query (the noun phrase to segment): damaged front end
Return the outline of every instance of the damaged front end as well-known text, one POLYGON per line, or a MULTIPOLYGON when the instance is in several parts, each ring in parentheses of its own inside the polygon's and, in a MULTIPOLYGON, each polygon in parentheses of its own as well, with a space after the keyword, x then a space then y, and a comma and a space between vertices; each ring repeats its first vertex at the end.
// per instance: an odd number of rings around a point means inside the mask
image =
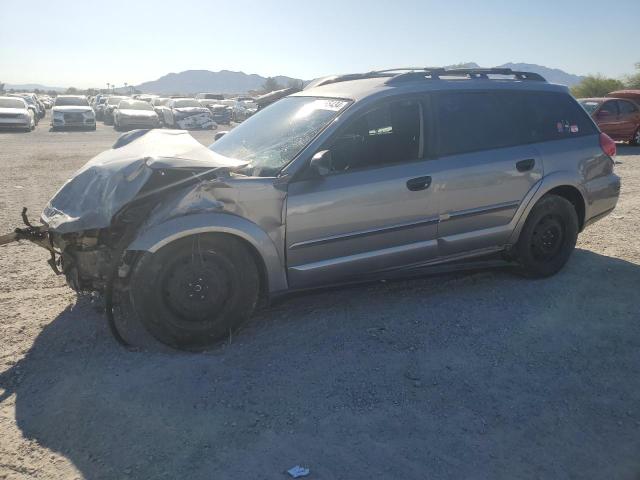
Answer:
POLYGON ((161 222, 171 217, 224 209, 222 204, 210 194, 232 170, 244 167, 246 163, 224 157, 213 152, 196 141, 188 132, 165 130, 136 130, 121 136, 111 149, 96 156, 77 172, 51 199, 41 215, 42 225, 32 225, 27 218, 25 209, 22 214, 25 226, 0 238, 0 245, 20 240, 28 240, 48 250, 51 256, 49 264, 57 274, 64 274, 70 287, 79 292, 98 292, 104 295, 107 314, 110 315, 114 287, 126 289, 126 280, 139 252, 126 251, 138 234, 153 222, 161 222))

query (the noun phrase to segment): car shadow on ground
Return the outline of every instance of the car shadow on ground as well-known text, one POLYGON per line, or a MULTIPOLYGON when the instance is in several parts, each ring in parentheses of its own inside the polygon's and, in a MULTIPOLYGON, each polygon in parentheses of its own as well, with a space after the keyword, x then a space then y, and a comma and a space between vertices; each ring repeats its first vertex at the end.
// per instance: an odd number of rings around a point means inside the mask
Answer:
POLYGON ((94 132, 96 129, 92 127, 91 128, 83 127, 62 127, 64 128, 58 127, 49 127, 48 131, 51 133, 55 133, 76 132, 94 132))
MULTIPOLYGON (((34 130, 28 130, 30 131, 19 129, 0 129, 0 135, 5 134, 27 134, 32 132, 34 130)), ((34 128, 38 128, 37 126, 34 128)))
POLYGON ((640 470, 640 391, 637 380, 640 351, 639 297, 640 265, 578 249, 564 271, 552 278, 534 281, 495 271, 380 283, 298 296, 261 312, 240 335, 208 352, 199 354, 153 351, 126 352, 111 339, 103 318, 87 300, 80 300, 46 326, 24 358, 0 376, 0 402, 15 402, 16 421, 24 437, 69 458, 86 478, 287 478, 282 471, 299 463, 310 466, 314 478, 635 478, 640 470))

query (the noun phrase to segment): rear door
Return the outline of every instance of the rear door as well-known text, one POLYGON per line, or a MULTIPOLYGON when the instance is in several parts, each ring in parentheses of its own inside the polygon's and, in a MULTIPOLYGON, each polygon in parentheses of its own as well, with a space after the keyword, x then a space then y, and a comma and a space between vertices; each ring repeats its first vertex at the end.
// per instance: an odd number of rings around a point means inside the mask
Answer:
POLYGON ((289 183, 288 190, 286 230, 286 249, 289 283, 294 288, 347 281, 367 275, 424 262, 437 256, 437 234, 438 210, 431 183, 431 163, 425 159, 423 104, 418 98, 386 101, 355 115, 320 150, 330 149, 332 156, 332 171, 326 176, 311 176, 289 183))
POLYGON ((543 174, 543 164, 538 151, 531 142, 526 142, 522 118, 523 99, 520 94, 513 92, 483 92, 453 91, 436 95, 435 120, 437 127, 437 147, 438 159, 433 161, 434 167, 433 175, 439 203, 439 252, 441 256, 449 256, 498 247, 506 242, 510 234, 509 224, 523 199, 543 174))
POLYGON ((627 140, 632 138, 640 124, 640 113, 638 107, 632 102, 625 100, 618 100, 617 102, 619 111, 621 135, 627 140))

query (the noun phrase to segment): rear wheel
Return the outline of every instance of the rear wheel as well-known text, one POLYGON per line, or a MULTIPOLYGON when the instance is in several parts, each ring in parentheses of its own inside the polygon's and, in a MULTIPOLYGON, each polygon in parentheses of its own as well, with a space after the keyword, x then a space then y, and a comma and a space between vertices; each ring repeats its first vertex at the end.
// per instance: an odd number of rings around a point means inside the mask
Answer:
POLYGON ((631 145, 638 146, 640 145, 640 125, 635 132, 630 142, 629 142, 631 145))
POLYGON ((555 274, 565 265, 575 247, 578 233, 578 217, 573 204, 563 197, 556 195, 544 195, 532 209, 520 235, 516 248, 517 258, 522 268, 522 272, 527 276, 537 278, 547 277, 555 274))
POLYGON ((131 297, 135 310, 148 331, 161 342, 177 348, 194 349, 205 347, 227 336, 249 318, 257 303, 259 290, 259 273, 252 254, 241 241, 222 235, 197 235, 172 242, 153 254, 144 254, 136 266, 131 281, 131 297))

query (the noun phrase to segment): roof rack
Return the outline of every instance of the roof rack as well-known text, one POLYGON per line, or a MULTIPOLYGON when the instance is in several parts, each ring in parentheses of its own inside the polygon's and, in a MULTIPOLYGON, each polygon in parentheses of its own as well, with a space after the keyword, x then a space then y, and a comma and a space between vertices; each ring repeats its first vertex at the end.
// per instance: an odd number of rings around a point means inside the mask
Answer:
POLYGON ((319 78, 310 82, 304 89, 308 89, 325 85, 347 81, 353 80, 357 80, 369 78, 392 77, 393 75, 380 71, 382 72, 376 72, 358 73, 339 75, 335 75, 324 77, 319 78))
POLYGON ((422 79, 439 79, 444 76, 447 77, 460 77, 472 79, 490 79, 489 75, 513 76, 516 80, 531 81, 541 81, 546 82, 546 79, 537 73, 530 72, 514 71, 509 68, 456 68, 452 69, 440 68, 425 68, 421 69, 412 69, 404 72, 405 69, 391 70, 390 71, 402 71, 403 72, 393 76, 384 83, 390 85, 407 81, 412 81, 422 79))
POLYGON ((471 79, 490 79, 489 75, 513 76, 515 80, 530 81, 539 81, 546 82, 546 79, 540 75, 532 72, 514 71, 509 68, 455 68, 451 69, 436 67, 402 67, 396 68, 359 73, 329 76, 315 80, 305 87, 306 89, 324 85, 346 81, 373 78, 382 78, 389 77, 384 84, 391 85, 410 81, 423 80, 437 80, 443 77, 459 77, 471 79))

